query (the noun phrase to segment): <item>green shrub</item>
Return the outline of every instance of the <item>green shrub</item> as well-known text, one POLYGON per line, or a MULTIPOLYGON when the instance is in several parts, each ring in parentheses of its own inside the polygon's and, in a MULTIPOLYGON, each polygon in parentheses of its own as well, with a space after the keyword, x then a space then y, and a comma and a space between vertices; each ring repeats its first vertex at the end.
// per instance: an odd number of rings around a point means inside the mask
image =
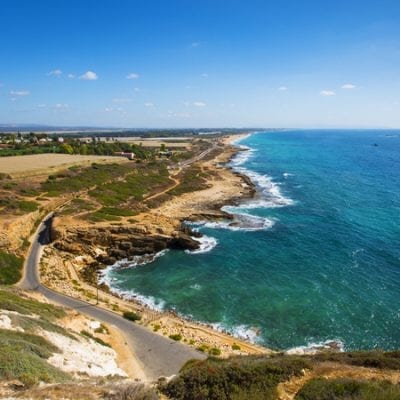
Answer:
POLYGON ((128 320, 133 321, 139 321, 141 318, 141 316, 135 312, 131 311, 127 311, 123 312, 123 317, 128 320))
POLYGON ((169 335, 169 338, 175 341, 181 341, 182 339, 182 335, 178 334, 173 334, 169 335))
POLYGON ((209 354, 212 356, 220 356, 221 354, 221 350, 218 348, 212 348, 209 350, 209 354))
POLYGON ((396 400, 400 399, 400 386, 392 384, 386 381, 362 381, 350 379, 334 379, 330 380, 323 378, 316 378, 306 383, 297 394, 295 398, 297 400, 396 400))
POLYGON ((209 348, 208 345, 204 344, 202 344, 196 348, 198 351, 202 352, 206 352, 208 349, 209 348))
POLYGON ((175 400, 276 400, 276 389, 278 384, 289 379, 293 376, 301 376, 303 368, 309 368, 310 364, 305 360, 298 357, 287 356, 283 357, 247 356, 238 356, 224 360, 211 358, 204 361, 192 361, 187 363, 178 375, 168 383, 160 385, 160 390, 166 395, 175 400))
POLYGON ((8 253, 4 251, 0 250, 0 284, 7 285, 15 284, 21 279, 22 273, 22 269, 24 261, 23 258, 15 256, 14 254, 8 253))
POLYGON ((235 344, 232 344, 231 348, 233 349, 231 350, 237 351, 241 350, 241 348, 238 344, 234 343, 235 344))

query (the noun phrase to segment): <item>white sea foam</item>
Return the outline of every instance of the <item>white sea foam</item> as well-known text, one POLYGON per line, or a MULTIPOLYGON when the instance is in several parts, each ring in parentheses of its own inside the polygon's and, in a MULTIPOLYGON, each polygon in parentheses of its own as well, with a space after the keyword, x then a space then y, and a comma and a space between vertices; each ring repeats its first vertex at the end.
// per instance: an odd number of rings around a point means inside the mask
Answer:
POLYGON ((285 353, 289 355, 294 355, 315 354, 323 350, 336 350, 342 352, 344 351, 344 343, 340 340, 337 339, 333 340, 327 340, 323 342, 317 343, 312 342, 304 346, 300 346, 289 349, 285 353))
POLYGON ((274 225, 275 221, 271 219, 264 217, 255 216, 242 211, 240 207, 228 206, 222 208, 223 210, 232 214, 233 214, 233 220, 213 221, 202 221, 194 223, 193 225, 201 226, 206 228, 217 229, 225 229, 233 231, 256 231, 270 229, 274 225))
POLYGON ((294 174, 286 172, 282 174, 284 175, 283 176, 286 178, 291 177, 289 176, 294 176, 294 174))
POLYGON ((202 286, 198 284, 192 284, 194 285, 190 285, 190 289, 197 290, 201 290, 202 288, 202 286))
MULTIPOLYGON (((237 145, 244 151, 241 151, 232 159, 230 164, 234 170, 249 177, 259 190, 260 192, 261 198, 247 204, 246 203, 246 208, 271 208, 288 206, 294 204, 293 200, 283 195, 277 182, 274 182, 273 178, 265 174, 265 175, 256 172, 248 169, 241 166, 251 158, 256 150, 250 147, 243 145, 237 145)), ((286 178, 293 175, 287 172, 282 175, 286 178)), ((232 143, 237 143, 245 139, 241 139, 232 143)))
POLYGON ((261 332, 259 328, 254 327, 250 327, 246 325, 239 325, 230 327, 223 323, 211 323, 212 328, 220 332, 229 333, 236 338, 248 341, 254 343, 260 342, 260 336, 261 332))
POLYGON ((188 254, 199 254, 206 253, 212 250, 218 243, 217 239, 216 238, 205 235, 204 235, 200 237, 199 238, 195 237, 192 238, 200 243, 200 245, 199 249, 195 250, 186 250, 184 251, 188 254))
POLYGON ((137 301, 142 304, 153 310, 159 311, 163 311, 165 307, 165 300, 158 299, 152 296, 147 296, 137 293, 132 290, 121 290, 112 288, 112 292, 120 296, 125 299, 137 301))
POLYGON ((168 252, 168 249, 157 252, 159 253, 140 255, 134 256, 130 259, 126 258, 118 261, 114 264, 103 269, 100 273, 99 279, 98 280, 99 284, 105 284, 112 289, 114 289, 115 284, 122 282, 116 278, 112 276, 112 272, 117 269, 135 268, 135 267, 151 263, 168 252))

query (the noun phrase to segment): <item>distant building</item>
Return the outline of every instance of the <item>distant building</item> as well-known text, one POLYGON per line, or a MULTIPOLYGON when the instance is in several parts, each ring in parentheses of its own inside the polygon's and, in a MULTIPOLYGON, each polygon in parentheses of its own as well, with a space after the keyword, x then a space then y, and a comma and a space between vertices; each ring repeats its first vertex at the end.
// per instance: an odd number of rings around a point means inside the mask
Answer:
POLYGON ((129 160, 133 160, 135 158, 135 154, 131 152, 115 152, 114 155, 116 156, 120 156, 128 158, 129 160))
POLYGON ((57 141, 60 143, 63 143, 64 142, 64 138, 62 137, 58 137, 57 141))

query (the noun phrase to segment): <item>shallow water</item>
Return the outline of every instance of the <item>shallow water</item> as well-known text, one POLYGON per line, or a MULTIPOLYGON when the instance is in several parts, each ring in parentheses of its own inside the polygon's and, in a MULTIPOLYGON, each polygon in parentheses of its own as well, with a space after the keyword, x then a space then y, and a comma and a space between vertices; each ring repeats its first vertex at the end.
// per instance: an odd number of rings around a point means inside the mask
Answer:
POLYGON ((400 348, 400 131, 292 131, 254 134, 239 143, 251 149, 240 154, 233 162, 234 167, 250 176, 259 190, 256 198, 237 207, 227 207, 228 211, 239 214, 235 225, 209 223, 196 227, 205 234, 203 251, 193 253, 169 251, 150 264, 124 269, 108 269, 105 277, 115 289, 128 294, 139 294, 141 300, 155 307, 174 310, 197 320, 210 323, 273 348, 286 349, 332 339, 341 340, 347 349, 400 348))

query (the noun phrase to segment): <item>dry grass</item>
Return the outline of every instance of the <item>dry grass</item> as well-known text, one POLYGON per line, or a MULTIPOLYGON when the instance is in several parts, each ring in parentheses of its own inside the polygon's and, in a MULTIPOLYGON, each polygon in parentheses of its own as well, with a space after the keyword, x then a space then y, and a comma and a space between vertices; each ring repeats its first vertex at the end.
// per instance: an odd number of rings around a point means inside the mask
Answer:
POLYGON ((120 157, 104 156, 85 155, 49 154, 40 154, 36 155, 30 155, 7 157, 0 158, 0 171, 13 177, 18 177, 38 175, 38 174, 54 172, 72 165, 78 165, 89 164, 93 162, 122 162, 128 159, 120 157))

